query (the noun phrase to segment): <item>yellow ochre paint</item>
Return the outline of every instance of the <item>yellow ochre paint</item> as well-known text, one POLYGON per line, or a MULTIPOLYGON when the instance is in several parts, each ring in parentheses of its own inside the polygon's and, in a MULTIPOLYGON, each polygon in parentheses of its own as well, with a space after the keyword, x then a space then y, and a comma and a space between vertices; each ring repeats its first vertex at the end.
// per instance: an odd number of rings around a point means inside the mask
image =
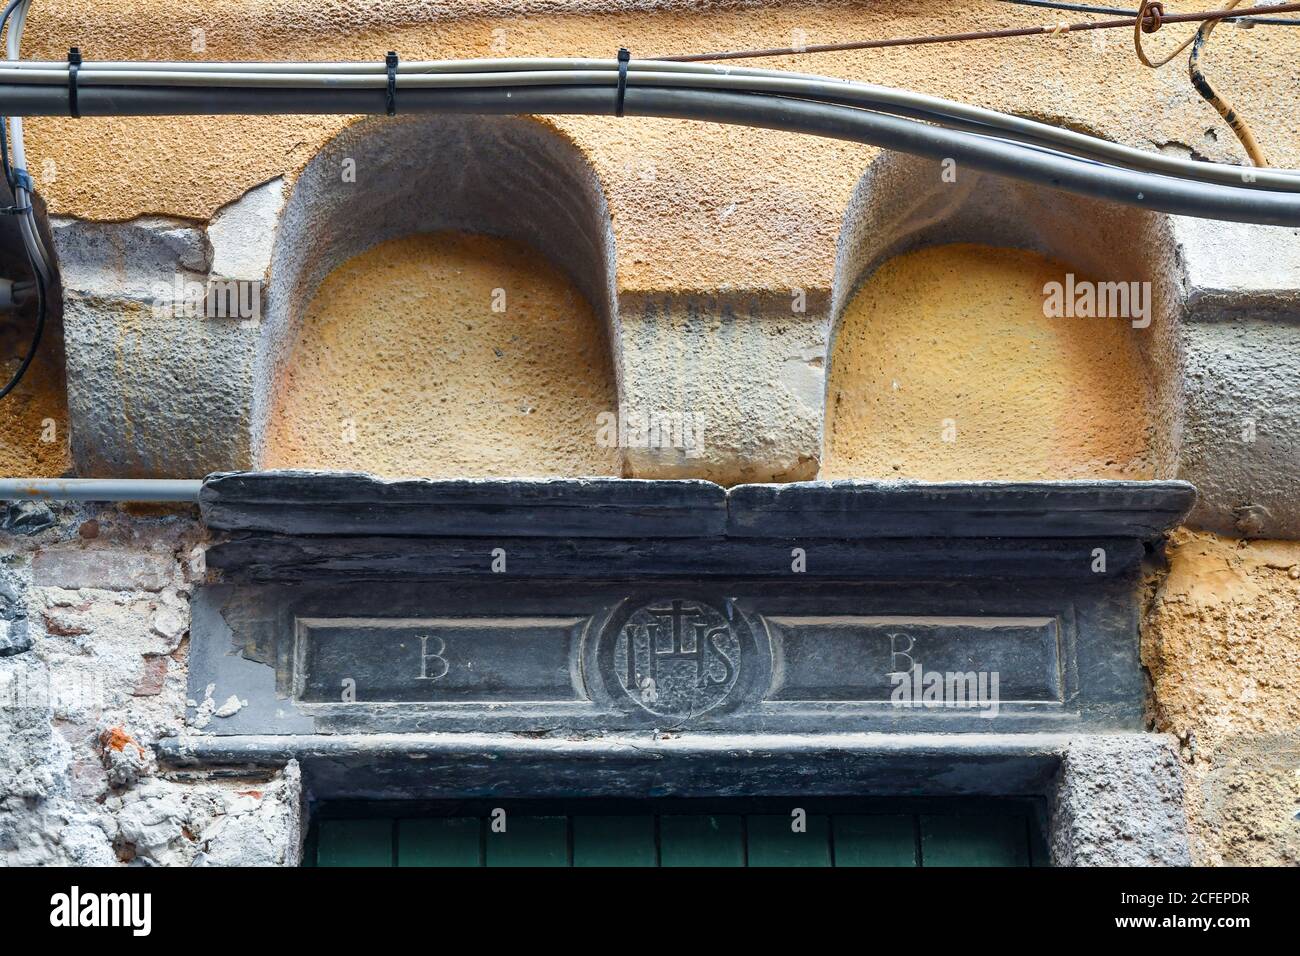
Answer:
POLYGON ((536 251, 516 241, 456 233, 418 234, 381 243, 338 267, 326 277, 309 306, 274 401, 263 466, 366 470, 380 475, 448 477, 617 475, 620 467, 618 450, 597 443, 597 415, 617 408, 610 351, 603 323, 573 283, 536 251))
MULTIPOLYGON (((60 477, 70 468, 66 393, 62 363, 62 351, 57 342, 57 331, 47 327, 40 350, 18 387, 0 402, 0 476, 60 477)), ((32 322, 25 320, 9 328, 0 349, 4 361, 0 361, 0 384, 8 381, 28 347, 32 330, 32 322)), ((4 315, 4 321, 13 323, 12 315, 4 315)))
POLYGON ((1048 318, 1044 313, 1044 287, 1076 270, 1029 252, 962 244, 926 248, 887 261, 863 286, 847 307, 834 344, 827 404, 827 457, 821 477, 909 478, 927 480, 1040 480, 1087 477, 1149 478, 1150 390, 1139 351, 1138 331, 1124 318, 1048 318))

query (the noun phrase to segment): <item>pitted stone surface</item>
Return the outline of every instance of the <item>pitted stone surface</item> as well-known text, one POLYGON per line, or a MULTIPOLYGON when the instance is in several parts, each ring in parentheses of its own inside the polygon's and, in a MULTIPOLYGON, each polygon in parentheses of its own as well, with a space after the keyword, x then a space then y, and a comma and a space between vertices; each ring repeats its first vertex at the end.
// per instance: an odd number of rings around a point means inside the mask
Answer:
POLYGON ((1216 532, 1246 538, 1300 538, 1300 320, 1250 318, 1248 312, 1220 322, 1188 322, 1182 329, 1184 360, 1184 419, 1178 476, 1196 484, 1200 498, 1190 523, 1216 532))
POLYGON ((1170 737, 1142 734, 1075 738, 1065 752, 1051 809, 1051 851, 1055 865, 1082 866, 1184 866, 1192 864, 1183 805, 1183 785, 1175 746, 1170 737))

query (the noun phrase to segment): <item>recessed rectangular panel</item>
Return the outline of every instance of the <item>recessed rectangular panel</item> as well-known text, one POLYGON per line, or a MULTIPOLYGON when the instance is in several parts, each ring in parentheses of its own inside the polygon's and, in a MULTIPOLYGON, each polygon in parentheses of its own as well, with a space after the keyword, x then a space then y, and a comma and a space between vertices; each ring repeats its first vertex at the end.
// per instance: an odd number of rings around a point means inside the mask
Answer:
POLYGON ((660 839, 660 865, 664 867, 742 867, 746 865, 746 837, 742 817, 738 815, 700 814, 672 814, 659 817, 660 839))
POLYGON ((570 866, 568 820, 563 816, 540 816, 528 817, 509 815, 504 818, 504 829, 499 830, 489 825, 485 843, 485 862, 488 867, 563 867, 570 866))
POLYGON ((575 816, 572 820, 573 865, 577 867, 653 867, 657 865, 655 818, 650 815, 617 816, 611 815, 591 815, 587 816, 575 816))
POLYGON ((798 701, 897 702, 899 692, 912 702, 1019 701, 1054 703, 1063 701, 1059 625, 1054 617, 825 616, 778 616, 766 618, 774 642, 775 680, 768 700, 798 701), (936 697, 925 696, 929 687, 937 687, 936 697))
POLYGON ((777 814, 759 814, 746 816, 747 850, 747 864, 751 867, 828 867, 832 865, 828 817, 821 815, 805 815, 800 822, 793 815, 777 814))
POLYGON ((481 822, 477 817, 435 817, 398 820, 398 853, 397 866, 402 867, 477 867, 482 865, 481 822))
POLYGON ((584 700, 575 678, 577 644, 585 618, 532 617, 474 618, 410 619, 356 618, 298 618, 295 654, 295 698, 308 703, 373 702, 475 703, 584 700))
POLYGON ((922 865, 932 867, 1005 867, 1026 866, 1030 865, 1027 821, 1022 814, 978 814, 974 815, 921 815, 922 865))
POLYGON ((892 815, 836 815, 832 819, 835 866, 840 867, 911 867, 917 865, 917 835, 913 815, 896 814, 892 815))
POLYGON ((392 866, 393 840, 393 820, 384 818, 371 819, 339 819, 322 821, 319 828, 317 851, 317 865, 321 867, 388 867, 392 866))

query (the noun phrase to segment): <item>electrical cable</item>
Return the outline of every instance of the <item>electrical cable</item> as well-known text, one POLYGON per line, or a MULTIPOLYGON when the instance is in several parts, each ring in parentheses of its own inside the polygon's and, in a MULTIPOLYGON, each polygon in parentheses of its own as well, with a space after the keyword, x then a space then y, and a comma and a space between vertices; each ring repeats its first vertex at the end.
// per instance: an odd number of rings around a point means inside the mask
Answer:
MULTIPOLYGON (((1071 23, 1059 22, 1054 24, 938 35, 926 35, 772 48, 719 51, 706 53, 659 56, 654 59, 690 62, 800 55, 822 53, 1015 38, 1037 36, 1053 36, 1070 33, 1133 27, 1138 18, 1131 16, 1120 19, 1071 23)), ((1234 16, 1240 17, 1253 14, 1300 11, 1300 2, 1247 8, 1234 14, 1224 10, 1204 11, 1180 14, 1166 14, 1164 22, 1202 22, 1234 16)))
POLYGON ((1169 63, 1183 51, 1189 47, 1195 39, 1195 34, 1186 40, 1166 55, 1158 60, 1153 61, 1147 55, 1142 42, 1142 34, 1156 32, 1163 23, 1164 15, 1163 3, 1153 0, 1142 0, 1135 20, 1133 37, 1136 55, 1140 62, 1148 68, 1157 69, 1169 63))
POLYGON ((34 360, 42 338, 47 316, 48 303, 47 298, 48 294, 43 277, 38 274, 35 286, 37 298, 37 313, 35 330, 28 349, 19 366, 4 386, 0 388, 0 400, 6 397, 19 384, 34 360))
MULTIPOLYGON (((27 172, 22 120, 20 114, 7 117, 10 128, 9 138, 12 150, 12 186, 20 230, 32 268, 48 287, 53 285, 53 258, 44 244, 35 217, 31 181, 27 172)), ((5 36, 7 59, 14 62, 20 59, 20 41, 31 0, 11 0, 0 16, 0 31, 9 26, 5 36)))
POLYGON ((1194 87, 1201 96, 1215 108, 1232 130, 1256 167, 1265 167, 1269 165, 1247 121, 1211 85, 1200 64, 1200 58, 1218 21, 1208 21, 1200 27, 1194 37, 1188 64, 1189 76, 1194 87))
MULTIPOLYGON (((1201 162, 1138 149, 1041 122, 921 94, 876 85, 783 71, 652 61, 633 61, 631 79, 641 85, 655 84, 785 93, 828 102, 846 103, 942 123, 963 120, 1071 152, 1137 168, 1224 184, 1243 183, 1241 166, 1201 162)), ((350 89, 376 87, 387 81, 379 64, 273 64, 95 63, 82 66, 82 84, 113 84, 129 80, 149 86, 171 82, 187 85, 208 85, 218 82, 281 88, 317 85, 350 89)), ((475 86, 509 84, 616 84, 617 61, 561 59, 510 59, 403 63, 399 68, 400 86, 475 86)), ((29 62, 0 70, 0 78, 62 86, 66 81, 66 62, 29 62)), ((1300 172, 1278 170, 1259 174, 1249 186, 1290 190, 1300 188, 1300 172)))
MULTIPOLYGON (((1147 56, 1142 43, 1142 34, 1158 32, 1166 16, 1163 3, 1158 0, 1141 0, 1133 32, 1133 42, 1137 57, 1144 66, 1157 69, 1169 63, 1184 50, 1191 46, 1188 64, 1189 75, 1193 86, 1202 97, 1213 106, 1229 126, 1245 150, 1253 167, 1267 167, 1268 163, 1248 124, 1212 86, 1200 65, 1200 56, 1219 20, 1206 20, 1194 34, 1165 56, 1154 61, 1147 56)), ((1235 8, 1242 0, 1228 0, 1227 11, 1235 8)))
MULTIPOLYGON (((1085 195, 1174 214, 1271 225, 1300 226, 1300 197, 1295 192, 1202 182, 1127 168, 1070 155, 1031 148, 1017 142, 838 104, 763 93, 650 86, 634 78, 626 91, 626 114, 723 122, 846 139, 938 159, 954 158, 972 168, 1085 195)), ((85 86, 82 92, 84 114, 150 115, 315 113, 374 114, 384 109, 383 88, 156 87, 85 86)), ((616 72, 606 85, 409 88, 402 94, 404 112, 611 115, 615 108, 616 72)), ((54 113, 53 104, 61 101, 66 109, 66 88, 0 85, 0 98, 21 99, 36 110, 54 113)))
MULTIPOLYGON (((0 153, 3 157, 3 171, 14 198, 12 213, 18 217, 19 230, 35 281, 37 304, 35 328, 29 346, 18 367, 4 386, 0 388, 0 400, 9 395, 20 383, 33 362, 41 343, 47 319, 49 286, 53 271, 52 259, 41 237, 35 216, 31 182, 26 170, 21 118, 0 116, 0 153), (10 160, 10 138, 7 129, 12 122, 12 137, 13 159, 10 160)), ((0 15, 0 34, 8 27, 6 42, 7 58, 11 61, 19 59, 19 45, 29 0, 12 0, 0 15)))

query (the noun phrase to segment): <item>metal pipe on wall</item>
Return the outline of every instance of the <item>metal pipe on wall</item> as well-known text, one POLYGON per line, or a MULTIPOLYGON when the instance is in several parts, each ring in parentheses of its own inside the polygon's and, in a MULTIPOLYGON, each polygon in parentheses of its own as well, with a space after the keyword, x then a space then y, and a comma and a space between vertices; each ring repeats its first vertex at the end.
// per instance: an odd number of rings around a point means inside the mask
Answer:
POLYGON ((33 500, 121 501, 131 502, 197 502, 203 480, 173 479, 93 479, 71 478, 0 478, 0 501, 33 500))

